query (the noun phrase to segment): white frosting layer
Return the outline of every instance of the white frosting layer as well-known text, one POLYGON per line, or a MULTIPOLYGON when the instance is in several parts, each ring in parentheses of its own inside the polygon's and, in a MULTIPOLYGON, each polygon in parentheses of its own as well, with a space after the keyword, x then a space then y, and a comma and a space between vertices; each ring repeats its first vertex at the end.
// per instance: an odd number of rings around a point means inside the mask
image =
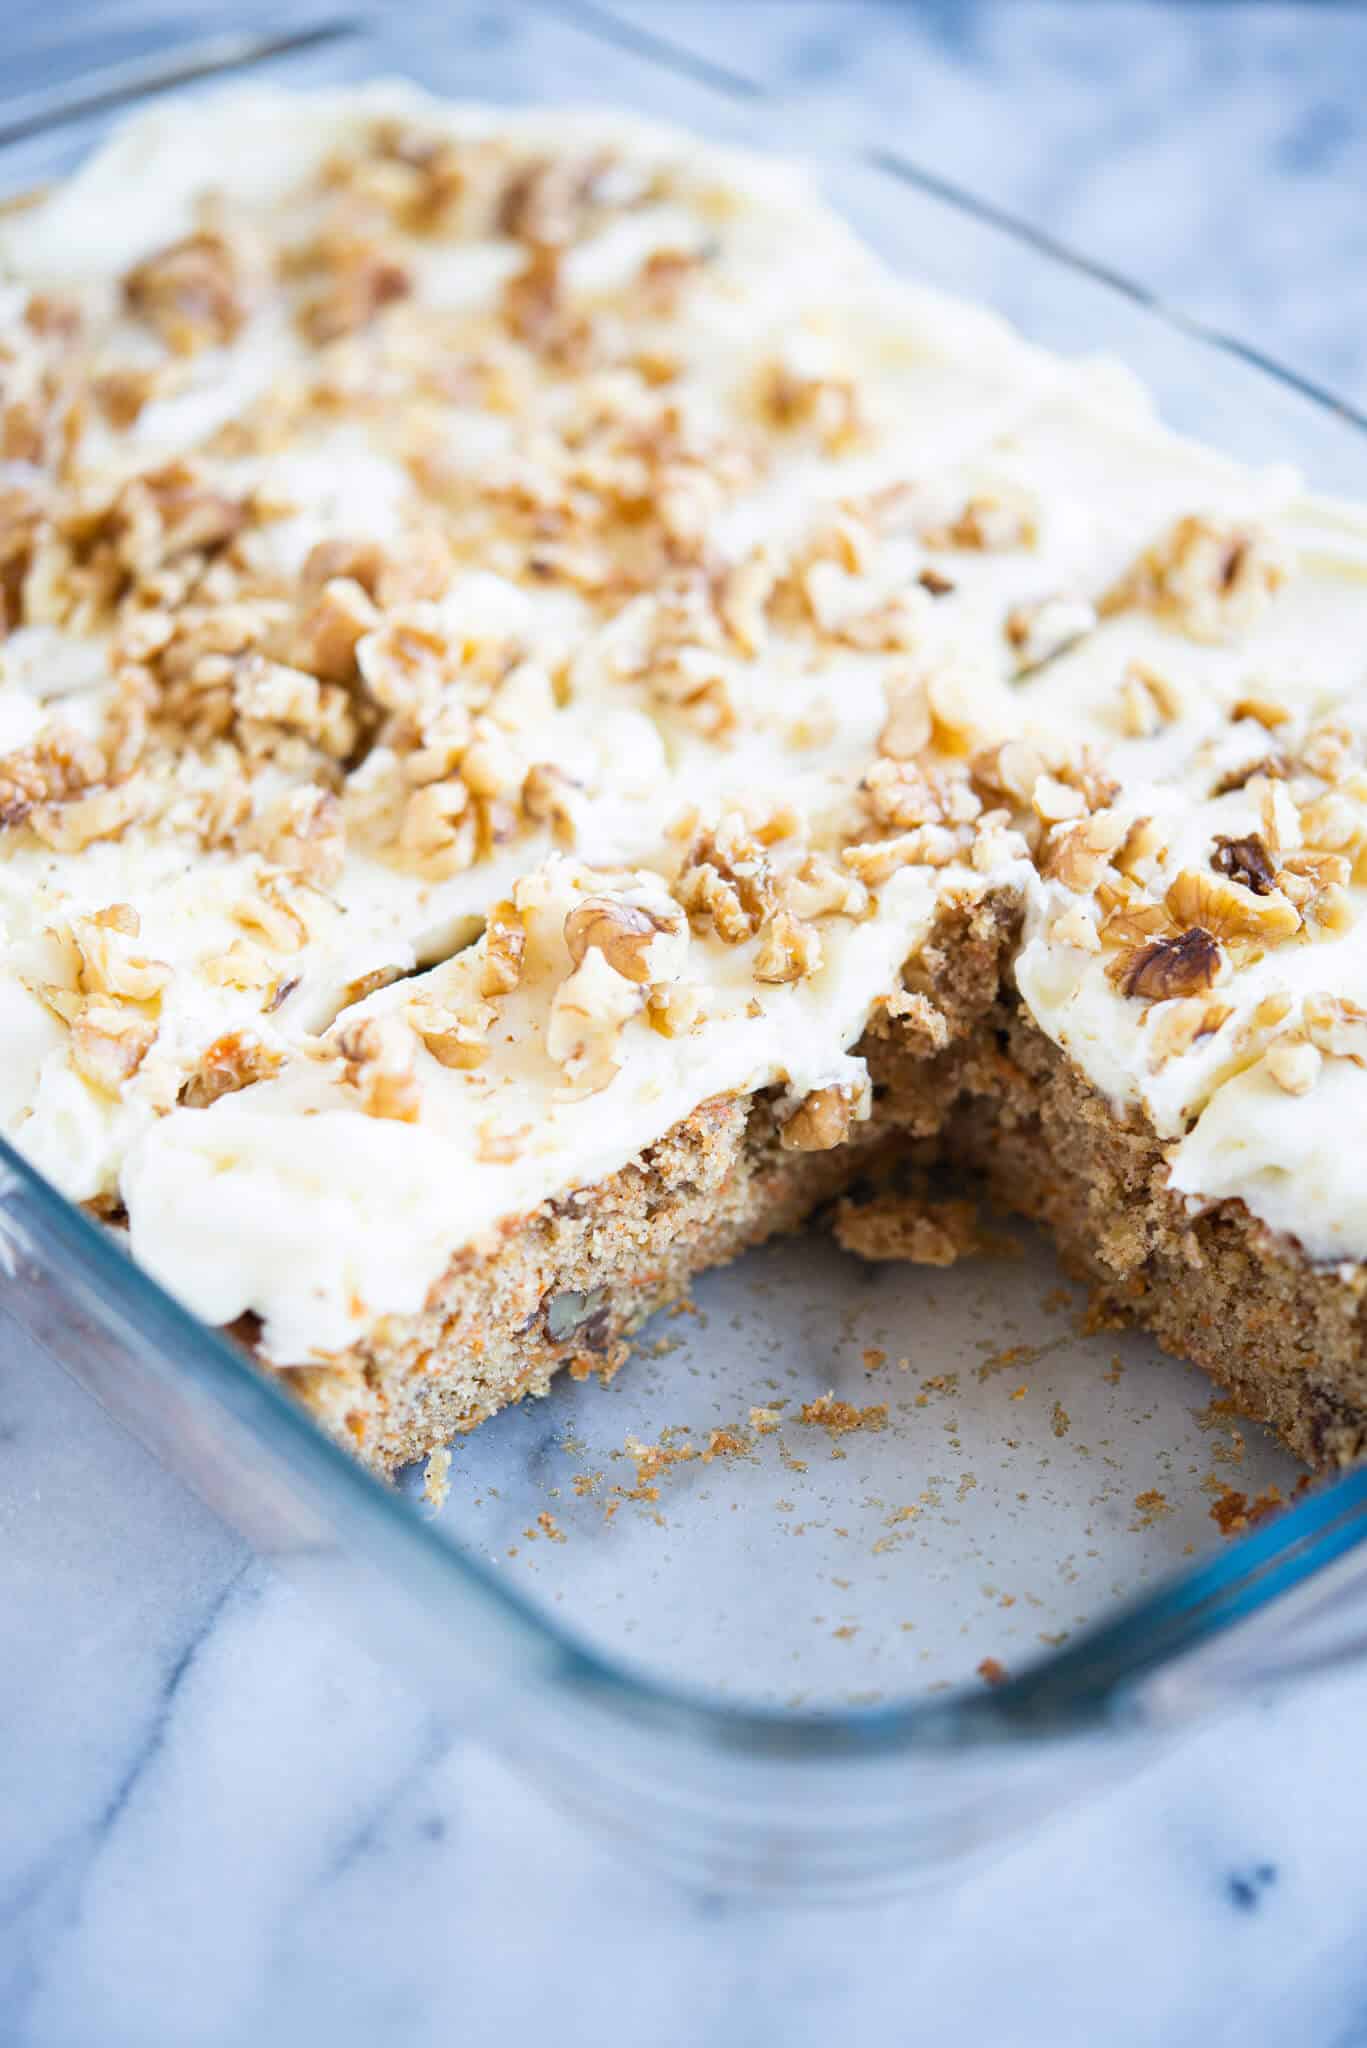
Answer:
MULTIPOLYGON (((1273 746, 1298 748, 1331 713, 1360 740, 1367 717, 1367 527, 1346 510, 1297 507, 1290 477, 1249 471, 1167 433, 1123 373, 1047 358, 984 313, 887 277, 789 169, 624 119, 438 106, 407 87, 334 95, 234 95, 136 121, 64 188, 0 223, 0 265, 18 283, 7 316, 22 330, 28 285, 77 295, 104 369, 156 368, 160 383, 131 425, 91 420, 79 482, 92 500, 180 455, 214 488, 273 507, 235 541, 237 562, 285 609, 320 541, 372 542, 403 562, 436 517, 456 530, 478 502, 523 508, 593 440, 604 413, 638 422, 648 465, 671 434, 686 454, 633 487, 654 519, 662 491, 719 486, 700 502, 712 591, 762 550, 803 599, 774 609, 758 639, 694 627, 662 642, 660 593, 532 567, 500 533, 402 616, 453 654, 424 717, 477 711, 514 787, 547 763, 573 788, 572 859, 563 819, 531 818, 448 872, 409 857, 392 826, 414 788, 402 717, 336 788, 347 843, 339 871, 290 895, 304 931, 285 948, 241 910, 284 885, 269 843, 200 844, 194 808, 227 772, 221 750, 187 747, 153 814, 72 853, 18 831, 0 843, 2 1126, 69 1195, 122 1200, 137 1258, 212 1322, 258 1312, 268 1355, 284 1364, 345 1350, 384 1317, 418 1310, 454 1252, 547 1200, 615 1172, 706 1099, 768 1087, 860 1090, 851 1048, 947 895, 1016 888, 1027 906, 1018 988, 1038 1023, 1118 1106, 1138 1106, 1172 1145, 1172 1184, 1196 1203, 1235 1197, 1321 1260, 1367 1258, 1367 1189, 1339 1135, 1367 1106, 1367 1070, 1345 1054, 1298 1096, 1254 1062, 1325 992, 1367 1003, 1367 953, 1354 878, 1333 929, 1308 915, 1295 944, 1226 948, 1213 990, 1224 1015, 1174 1052, 1172 1004, 1124 992, 1087 895, 1032 863, 1015 828, 894 863, 857 914, 816 912, 821 965, 784 984, 755 978, 761 937, 730 945, 697 919, 669 988, 692 993, 693 1023, 666 1037, 618 976, 597 992, 623 1009, 610 1077, 587 1089, 553 1053, 568 911, 622 870, 668 899, 689 834, 740 810, 833 862, 876 833, 861 794, 899 677, 945 676, 972 706, 972 736, 935 731, 945 759, 1011 734, 1096 747, 1125 821, 1151 820, 1160 843, 1142 877, 1153 894, 1264 824, 1258 788, 1211 789, 1273 746), (406 296, 324 355, 302 335, 288 290, 259 290, 234 334, 177 359, 119 293, 126 271, 197 228, 206 191, 259 241, 325 218, 320 166, 359 151, 379 117, 467 146, 611 156, 627 201, 564 250, 557 289, 619 336, 613 368, 512 361, 498 320, 528 253, 490 222, 474 237, 408 236, 406 296), (1094 613, 1145 550, 1185 516, 1272 523, 1300 572, 1247 629, 1207 644, 1153 607, 1094 613), (445 1066, 419 1041, 412 1059, 413 1115, 369 1114, 336 1049, 348 1027, 402 1021, 415 1001, 479 1004, 484 919, 515 891, 528 941, 524 977, 497 1001, 479 1065, 445 1066), (116 1090, 93 1081, 73 1054, 66 1009, 89 996, 70 934, 109 905, 132 905, 140 928, 125 946, 165 967, 150 1050, 116 1090), (279 1070, 202 1108, 182 1099, 212 1046, 245 1032, 279 1070), (1151 736, 1135 737, 1117 710, 1136 663, 1171 680, 1173 700, 1151 736), (1012 614, 1057 597, 1078 644, 1029 652, 1012 614), (687 288, 664 311, 641 306, 639 282, 651 258, 699 258, 687 288), (253 439, 222 433, 327 376, 330 394, 253 439), (778 365, 795 417, 757 428, 755 392, 778 365), (221 958, 245 939, 267 955, 264 980, 224 982, 221 958), (810 427, 841 392, 858 394, 859 433, 810 427), (1286 707, 1274 735, 1235 706, 1270 694, 1286 707), (1276 1028, 1256 1037, 1269 996, 1287 999, 1276 1028), (887 493, 909 485, 914 516, 902 520, 887 493), (357 998, 367 981, 431 970, 357 998), (723 444, 751 451, 732 476, 723 444), (896 611, 888 640, 867 624, 896 611)), ((109 619, 26 622, 0 642, 0 752, 40 744, 56 719, 95 740, 114 700, 109 619)), ((256 811, 311 781, 287 753, 248 763, 256 811)), ((384 697, 383 663, 362 642, 359 677, 384 697)), ((1312 803, 1328 784, 1290 775, 1297 800, 1312 803)))

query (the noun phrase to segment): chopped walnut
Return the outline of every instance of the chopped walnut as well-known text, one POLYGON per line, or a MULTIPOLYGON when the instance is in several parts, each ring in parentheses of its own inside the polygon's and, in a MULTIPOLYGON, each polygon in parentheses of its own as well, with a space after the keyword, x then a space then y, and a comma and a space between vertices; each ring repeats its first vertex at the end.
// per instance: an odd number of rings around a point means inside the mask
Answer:
POLYGON ((743 560, 725 572, 717 594, 717 612, 727 630, 745 656, 752 658, 764 650, 768 636, 767 607, 775 589, 778 575, 777 565, 765 549, 757 547, 743 560))
POLYGON ((762 417, 775 427, 790 430, 800 428, 812 431, 828 454, 841 455, 858 446, 868 430, 858 389, 850 377, 805 375, 782 363, 769 364, 761 373, 756 398, 762 417))
POLYGON ((114 1000, 95 998, 84 1002, 71 1024, 70 1055, 73 1067, 81 1077, 106 1094, 117 1095, 125 1082, 136 1073, 157 1038, 157 1023, 114 1000))
POLYGON ((810 853, 797 868, 784 876, 778 885, 784 906, 797 918, 809 921, 836 915, 857 918, 865 915, 869 906, 868 894, 862 883, 840 869, 824 854, 810 853))
POLYGON ((1318 850, 1333 852, 1354 852, 1363 842, 1365 826, 1362 808, 1337 791, 1331 790, 1305 806, 1300 815, 1300 825, 1306 844, 1318 850))
POLYGON ((406 1004, 404 1015, 430 1054, 445 1068, 469 1071, 484 1063, 488 1051, 488 1033, 497 1015, 496 1004, 486 999, 454 1003, 420 998, 406 1004))
POLYGON ((1037 777, 1031 793, 1031 808, 1046 825, 1061 823, 1079 818, 1086 813, 1087 807, 1082 792, 1049 774, 1042 774, 1037 777))
POLYGON ((1349 1059, 1361 1066, 1367 1066, 1367 1010, 1350 999, 1324 993, 1306 996, 1302 1010, 1303 1027, 1311 1044, 1329 1056, 1349 1059))
POLYGON ((123 296, 130 310, 151 325, 174 354, 190 355, 207 346, 221 346, 234 340, 250 310, 247 286, 238 255, 227 239, 213 232, 197 232, 157 252, 135 265, 123 279, 123 296))
POLYGON ((1250 778, 1246 785, 1249 795, 1257 801, 1261 823, 1261 835, 1270 854, 1278 854, 1299 847, 1302 842, 1302 829, 1299 811, 1283 781, 1259 775, 1250 778))
POLYGON ((1138 564, 1107 594, 1100 609, 1106 614, 1137 605, 1170 618, 1191 637, 1203 641, 1223 641, 1250 629, 1287 576, 1287 564, 1269 537, 1256 529, 1195 515, 1183 518, 1141 558, 1138 564))
POLYGON ((534 158, 512 175, 499 202, 496 225, 500 233, 538 248, 561 248, 579 239, 610 205, 618 203, 633 189, 628 177, 609 152, 601 150, 586 154, 564 154, 534 158))
POLYGON ((348 682, 356 672, 356 648, 361 639, 379 624, 380 614, 364 587, 352 578, 339 576, 326 581, 299 628, 298 664, 326 682, 348 682))
POLYGON ((1337 884, 1330 884, 1320 890, 1311 902, 1309 914, 1314 927, 1331 936, 1341 936, 1351 929, 1356 920, 1356 913, 1353 901, 1345 887, 1337 884))
POLYGON ((630 983, 641 985, 664 979, 657 956, 661 950, 659 942, 664 937, 680 938, 684 922, 616 896, 586 896, 564 919, 564 936, 574 968, 580 968, 591 949, 597 949, 609 966, 630 983))
POLYGON ((1034 602, 1017 604, 1007 615, 1004 630, 1007 641, 1015 652, 1018 674, 1024 674, 1040 667, 1089 634, 1097 625, 1097 614, 1091 603, 1083 597, 1054 595, 1034 602))
POLYGON ((1195 927, 1173 938, 1159 938, 1136 950, 1123 952, 1109 963, 1106 972, 1125 996, 1157 1001, 1200 994, 1214 985, 1221 963, 1220 948, 1211 933, 1195 927))
POLYGON ((584 366, 592 348, 592 327, 585 317, 571 309, 566 292, 561 251, 548 247, 534 247, 522 269, 506 281, 501 296, 501 312, 510 334, 530 349, 565 369, 584 366))
POLYGON ((933 727, 929 697, 924 677, 916 673, 903 673, 889 678, 884 685, 888 714, 878 739, 878 753, 895 762, 911 761, 930 744, 933 727))
POLYGON ((246 990, 266 988, 278 984, 279 968, 259 944, 250 939, 235 939, 223 953, 204 957, 199 964, 200 971, 212 985, 228 986, 246 990))
POLYGON ((1229 715, 1232 722, 1248 718, 1270 731, 1290 722, 1292 715, 1290 708, 1279 700, 1261 692, 1244 695, 1231 705, 1229 715))
POLYGON ((217 1038, 204 1051, 194 1072, 181 1088, 179 1101, 189 1108, 204 1108, 225 1095, 238 1092, 278 1073, 284 1065, 284 1053, 266 1045, 252 1034, 233 1030, 217 1038))
POLYGON ((1157 937, 1170 937, 1174 934, 1172 920, 1165 906, 1146 897, 1132 886, 1103 880, 1097 887, 1097 902, 1102 913, 1101 932, 1107 946, 1142 946, 1157 937))
POLYGON ((1276 874, 1266 846, 1258 833, 1252 833, 1239 838, 1217 835, 1210 865, 1217 871, 1257 895, 1268 895, 1274 887, 1276 874))
POLYGON ((1270 1078, 1287 1094, 1299 1096, 1309 1093, 1317 1080, 1322 1062, 1321 1053, 1313 1043, 1286 1041, 1272 1045, 1264 1057, 1264 1067, 1270 1078))
POLYGON ((949 866, 959 857, 962 850, 957 834, 942 826, 928 824, 916 827, 892 839, 857 843, 844 848, 840 858, 863 885, 876 888, 905 866, 924 865, 938 868, 949 866))
POLYGON ((444 879, 471 866, 478 852, 477 825, 466 784, 457 777, 413 790, 406 800, 397 840, 398 850, 434 879, 444 879))
POLYGON ((301 306, 298 322, 301 332, 311 342, 319 347, 353 334, 366 327, 384 307, 412 292, 412 277, 406 264, 392 251, 362 235, 338 232, 325 234, 300 258, 299 268, 320 281, 301 306))
POLYGON ((521 804, 528 818, 535 822, 550 824, 556 844, 563 849, 574 845, 578 831, 578 815, 582 794, 581 786, 555 764, 541 762, 532 764, 527 770, 522 783, 521 804))
POLYGON ((1148 663, 1131 661, 1122 680, 1120 693, 1122 726, 1129 737, 1149 738, 1179 717, 1181 710, 1181 698, 1174 684, 1148 663))
POLYGON ((298 733, 333 759, 344 759, 353 749, 357 735, 347 693, 337 686, 323 684, 311 673, 253 652, 245 654, 230 672, 232 679, 232 699, 243 739, 249 747, 259 742, 266 748, 282 731, 298 733))
POLYGON ((931 770, 918 761, 888 757, 875 761, 860 784, 861 798, 873 821, 882 828, 904 829, 927 823, 945 822, 944 785, 931 770))
POLYGON ((803 922, 785 910, 779 910, 764 927, 755 959, 754 969, 756 980, 769 984, 784 984, 806 979, 819 971, 822 963, 822 950, 819 936, 814 926, 803 922))
POLYGON ((728 814, 713 831, 701 832, 690 847, 675 888, 675 895, 696 928, 706 929, 709 923, 725 944, 738 945, 753 936, 775 907, 774 883, 763 845, 751 836, 740 814, 728 814))
POLYGON ((1317 722, 1306 735, 1300 749, 1300 760, 1304 767, 1330 784, 1337 783, 1353 764, 1358 752, 1358 743, 1352 728, 1337 719, 1327 718, 1317 722))
POLYGON ((1300 915, 1279 888, 1257 893, 1233 880, 1192 869, 1183 869, 1172 882, 1165 897, 1166 906, 1178 927, 1199 926, 1218 939, 1260 939, 1270 943, 1293 936, 1300 929, 1300 915))
POLYGON ((1232 1005, 1197 996, 1161 1002, 1154 1007, 1149 1035, 1150 1048, 1155 1060, 1160 1064, 1169 1058, 1183 1055, 1197 1043, 1218 1031, 1233 1013, 1232 1005))
POLYGON ((645 988, 614 969, 597 944, 585 952, 583 960, 557 989, 552 999, 547 1034, 547 1049, 552 1061, 561 1066, 571 1087, 592 1094, 609 1085, 619 1068, 619 1041, 624 1024, 639 1012, 645 1000, 645 988))
POLYGON ((370 1017, 339 1027, 332 1040, 344 1063, 344 1081, 359 1092, 362 1108, 367 1116, 408 1123, 417 1122, 422 1096, 413 1069, 412 1036, 402 1019, 395 1017, 370 1017))
POLYGON ((306 787, 293 790, 276 800, 253 826, 250 842, 281 868, 321 889, 331 888, 341 877, 345 863, 345 828, 338 799, 324 789, 306 787))
POLYGON ((77 957, 76 983, 84 994, 114 997, 130 1002, 143 1003, 154 1001, 173 979, 170 965, 136 952, 128 943, 139 935, 140 921, 131 906, 119 903, 92 916, 73 918, 68 931, 77 957))
POLYGON ((1120 875, 1137 882, 1141 877, 1141 871, 1150 863, 1156 865, 1165 858, 1167 849, 1163 832, 1152 818, 1142 817, 1132 822, 1121 844, 1111 856, 1111 864, 1120 875))
POLYGON ((867 1087, 862 1093, 848 1083, 828 1085, 809 1092, 790 1116, 780 1126, 780 1143, 785 1150, 817 1151, 831 1150, 845 1142, 854 1123, 869 1113, 867 1087))
POLYGON ((36 807, 50 808, 67 804, 104 780, 106 769, 103 753, 94 743, 73 730, 54 725, 37 743, 0 758, 0 827, 13 828, 26 822, 36 807))
POLYGON ((241 900, 231 910, 232 918, 269 949, 288 954, 300 952, 310 937, 307 921, 293 904, 287 900, 278 887, 269 881, 264 883, 256 897, 241 900))
POLYGON ((78 853, 91 844, 119 837, 142 815, 149 795, 136 779, 113 788, 94 791, 57 805, 43 804, 32 809, 27 820, 30 829, 49 847, 60 853, 78 853))
POLYGON ((1053 919, 1049 927, 1050 942, 1069 946, 1094 954, 1102 949, 1094 915, 1087 905, 1077 902, 1070 905, 1053 919))
POLYGON ((492 999, 511 992, 519 984, 526 947, 526 931, 520 915, 512 900, 502 899, 490 909, 483 936, 483 954, 479 978, 481 997, 492 999))
POLYGON ((944 522, 920 527, 920 537, 926 546, 934 548, 955 548, 986 552, 1004 552, 1036 547, 1039 535, 1039 508, 1032 495, 1020 487, 1005 483, 970 495, 959 510, 944 522))
POLYGON ((1066 823, 1054 828, 1047 842, 1040 871, 1080 895, 1096 887, 1113 854, 1124 842, 1127 830, 1126 821, 1113 811, 1103 810, 1073 823, 1066 823))

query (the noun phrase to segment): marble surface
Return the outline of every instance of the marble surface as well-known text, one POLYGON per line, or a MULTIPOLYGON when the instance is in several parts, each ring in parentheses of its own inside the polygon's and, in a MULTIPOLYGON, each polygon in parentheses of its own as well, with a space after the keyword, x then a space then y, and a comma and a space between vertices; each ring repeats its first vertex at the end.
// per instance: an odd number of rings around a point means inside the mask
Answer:
MULTIPOLYGON (((1367 1963, 1362 1950, 1367 1784, 1360 1762, 1367 1673, 1259 1702, 1186 1741, 1167 1762, 1019 1847, 975 1878, 877 1907, 776 1912, 680 1889, 631 1869, 480 1750, 454 1738, 404 1682, 337 1636, 38 1353, 7 1337, 0 1385, 0 2039, 16 2048, 171 2044, 597 2042, 629 2036, 650 2046, 934 2039, 978 2043, 1367 2043, 1367 1963)), ((817 0, 738 7, 686 1, 618 10, 709 58, 772 80, 827 119, 878 122, 913 153, 1358 398, 1367 398, 1367 211, 1362 207, 1367 12, 1328 7, 1001 3, 897 8, 817 0)), ((503 31, 491 8, 446 9, 445 34, 488 49, 503 31)))

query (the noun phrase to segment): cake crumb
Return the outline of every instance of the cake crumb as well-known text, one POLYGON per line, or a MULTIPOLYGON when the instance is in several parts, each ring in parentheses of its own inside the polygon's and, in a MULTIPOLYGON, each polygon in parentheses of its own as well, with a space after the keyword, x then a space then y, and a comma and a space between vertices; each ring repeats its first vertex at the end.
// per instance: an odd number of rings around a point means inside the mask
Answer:
POLYGON ((837 1207, 834 1229, 835 1240, 846 1250, 870 1262, 898 1261, 944 1268, 982 1249, 975 1205, 963 1199, 929 1201, 889 1192, 862 1204, 845 1199, 837 1207))
POLYGON ((730 1428, 720 1428, 711 1432, 706 1449, 701 1454, 704 1464, 718 1458, 728 1458, 744 1454, 750 1447, 744 1436, 737 1430, 730 1428))
POLYGON ((1209 1511, 1210 1516, 1225 1537, 1231 1537, 1254 1527, 1286 1503, 1284 1495, 1275 1483, 1252 1499, 1239 1490, 1223 1485, 1209 1511))
POLYGON ((800 1419, 803 1424, 824 1428, 834 1437, 862 1430, 880 1431, 887 1426, 888 1412, 886 1404, 872 1405, 862 1409, 851 1403, 836 1399, 832 1392, 804 1404, 800 1412, 800 1419))
POLYGON ((977 1674, 987 1685, 995 1687, 1007 1683, 1009 1675, 1004 1665, 994 1656, 987 1656, 982 1659, 977 1667, 977 1674))
POLYGON ((887 1356, 885 1351, 877 1347, 866 1347, 862 1354, 863 1363, 866 1371, 871 1372, 877 1371, 885 1365, 887 1356))
POLYGON ((1173 1512, 1172 1505, 1162 1491, 1151 1487, 1135 1496, 1133 1504, 1140 1517, 1138 1522, 1131 1525, 1132 1531, 1136 1532, 1153 1527, 1158 1520, 1173 1512))
POLYGON ((445 1505, 449 1497, 452 1454, 449 1447, 441 1446, 431 1452, 426 1461, 424 1472, 423 1499, 435 1511, 440 1511, 445 1505))

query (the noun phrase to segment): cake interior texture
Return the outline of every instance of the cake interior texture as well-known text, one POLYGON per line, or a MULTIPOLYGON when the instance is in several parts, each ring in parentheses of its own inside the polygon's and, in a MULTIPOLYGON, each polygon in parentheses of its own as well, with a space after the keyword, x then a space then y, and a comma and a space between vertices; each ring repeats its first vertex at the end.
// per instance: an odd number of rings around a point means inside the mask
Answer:
POLYGON ((646 1316, 751 1244, 816 1217, 857 1255, 948 1261, 967 1237, 960 1206, 926 1201, 919 1178, 951 1167, 1000 1208, 1039 1220, 1106 1313, 1148 1329, 1319 1467, 1357 1459, 1367 1432, 1367 512, 1171 432, 1121 365, 1038 349, 989 313, 887 272, 793 168, 618 115, 449 106, 393 83, 331 94, 235 94, 135 120, 66 183, 0 214, 0 1128, 66 1194, 124 1234, 133 1256, 207 1322, 233 1331, 342 1444, 387 1472, 568 1372, 614 1371, 646 1316))
POLYGON ((696 1276, 776 1234, 816 1219, 857 1255, 941 1264, 974 1246, 941 1242, 940 1199, 898 1192, 902 1168, 950 1167, 996 1207, 1044 1224, 1069 1271, 1094 1285, 1092 1314, 1150 1330, 1167 1350, 1204 1368, 1245 1415, 1269 1426, 1312 1468, 1352 1464, 1367 1450, 1367 1384, 1361 1289, 1318 1271, 1236 1200, 1192 1214, 1168 1188, 1164 1146, 1141 1116, 1121 1120, 1023 1011, 1008 978, 1017 911, 1000 903, 945 931, 912 978, 929 984, 930 1031, 883 1018, 860 1044, 873 1078, 874 1113, 831 1151, 786 1151, 769 1094, 708 1101, 622 1172, 521 1219, 499 1250, 454 1261, 425 1312, 385 1331, 380 1346, 284 1376, 329 1431, 385 1472, 417 1459, 521 1397, 548 1393, 555 1373, 610 1375, 628 1360, 630 1339, 653 1312, 685 1296, 696 1276))

